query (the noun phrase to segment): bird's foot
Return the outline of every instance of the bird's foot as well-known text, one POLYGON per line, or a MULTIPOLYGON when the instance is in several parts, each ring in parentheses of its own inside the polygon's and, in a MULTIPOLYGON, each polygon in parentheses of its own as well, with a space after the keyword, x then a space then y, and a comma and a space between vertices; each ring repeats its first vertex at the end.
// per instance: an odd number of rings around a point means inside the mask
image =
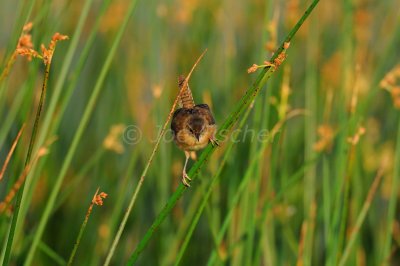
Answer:
POLYGON ((212 146, 215 146, 213 147, 218 146, 216 147, 220 146, 220 142, 216 139, 214 138, 210 138, 210 143, 211 141, 212 146))
POLYGON ((186 171, 183 171, 182 176, 182 182, 186 187, 190 187, 190 182, 192 179, 187 175, 186 171))

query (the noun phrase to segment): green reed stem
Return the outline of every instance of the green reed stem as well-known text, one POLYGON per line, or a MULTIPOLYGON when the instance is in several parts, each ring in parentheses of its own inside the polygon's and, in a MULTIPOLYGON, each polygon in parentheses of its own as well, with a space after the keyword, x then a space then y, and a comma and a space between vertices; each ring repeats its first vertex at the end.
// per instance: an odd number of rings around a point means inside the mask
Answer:
POLYGON ((345 265, 346 261, 348 258, 350 254, 350 252, 356 240, 358 235, 359 235, 360 229, 364 221, 369 209, 376 192, 383 176, 382 169, 380 169, 377 174, 371 186, 366 199, 364 203, 360 213, 357 218, 356 222, 348 241, 338 265, 341 266, 345 265))
MULTIPOLYGON (((39 104, 37 108, 33 129, 31 135, 30 141, 26 158, 25 163, 25 167, 28 165, 31 159, 33 148, 35 144, 38 127, 45 99, 46 94, 49 75, 51 63, 50 61, 46 66, 39 104)), ((9 263, 15 231, 18 220, 19 210, 20 212, 21 203, 25 185, 25 182, 23 182, 18 192, 16 198, 16 202, 13 217, 11 223, 10 231, 8 237, 6 249, 4 258, 3 265, 8 265, 9 263)))
MULTIPOLYGON (((72 265, 75 255, 84 231, 85 231, 85 229, 94 205, 93 200, 92 201, 89 207, 85 216, 85 218, 82 224, 72 251, 69 258, 68 262, 68 266, 72 265)), ((95 196, 98 194, 99 188, 98 188, 95 194, 95 196)))
POLYGON ((397 134, 395 154, 394 161, 394 167, 393 171, 391 189, 389 202, 388 207, 387 221, 386 228, 386 235, 383 244, 382 250, 382 254, 379 260, 382 262, 386 260, 390 254, 392 242, 393 227, 396 220, 396 215, 397 197, 399 189, 400 169, 399 170, 400 162, 400 122, 399 122, 397 134))

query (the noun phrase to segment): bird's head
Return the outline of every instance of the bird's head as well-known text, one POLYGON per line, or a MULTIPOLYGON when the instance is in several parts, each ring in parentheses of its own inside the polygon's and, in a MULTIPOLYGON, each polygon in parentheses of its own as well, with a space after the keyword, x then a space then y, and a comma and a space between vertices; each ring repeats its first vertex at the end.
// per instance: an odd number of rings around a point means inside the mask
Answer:
POLYGON ((199 116, 193 116, 189 121, 189 122, 187 125, 188 130, 195 136, 198 141, 199 141, 201 135, 204 130, 205 126, 205 122, 203 118, 199 116))

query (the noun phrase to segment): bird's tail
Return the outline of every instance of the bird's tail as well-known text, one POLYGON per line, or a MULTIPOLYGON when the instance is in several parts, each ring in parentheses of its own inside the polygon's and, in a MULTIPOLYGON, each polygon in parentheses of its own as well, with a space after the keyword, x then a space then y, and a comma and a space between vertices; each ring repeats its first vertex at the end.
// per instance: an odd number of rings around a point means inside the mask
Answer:
POLYGON ((181 75, 178 79, 180 90, 185 84, 185 88, 182 91, 180 95, 180 99, 182 107, 188 109, 190 109, 194 107, 195 105, 191 91, 189 87, 188 83, 184 84, 185 82, 185 77, 181 75))

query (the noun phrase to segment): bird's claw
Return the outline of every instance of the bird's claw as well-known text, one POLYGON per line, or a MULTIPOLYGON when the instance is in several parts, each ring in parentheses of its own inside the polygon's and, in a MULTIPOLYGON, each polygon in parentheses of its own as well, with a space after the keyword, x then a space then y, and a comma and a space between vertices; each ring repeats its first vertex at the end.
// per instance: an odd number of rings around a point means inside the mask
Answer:
POLYGON ((192 179, 188 176, 186 172, 184 171, 182 175, 182 182, 186 187, 190 187, 190 182, 192 179))
POLYGON ((214 145, 214 147, 217 146, 217 147, 220 146, 220 144, 218 140, 214 138, 211 138, 210 141, 213 147, 214 145))

